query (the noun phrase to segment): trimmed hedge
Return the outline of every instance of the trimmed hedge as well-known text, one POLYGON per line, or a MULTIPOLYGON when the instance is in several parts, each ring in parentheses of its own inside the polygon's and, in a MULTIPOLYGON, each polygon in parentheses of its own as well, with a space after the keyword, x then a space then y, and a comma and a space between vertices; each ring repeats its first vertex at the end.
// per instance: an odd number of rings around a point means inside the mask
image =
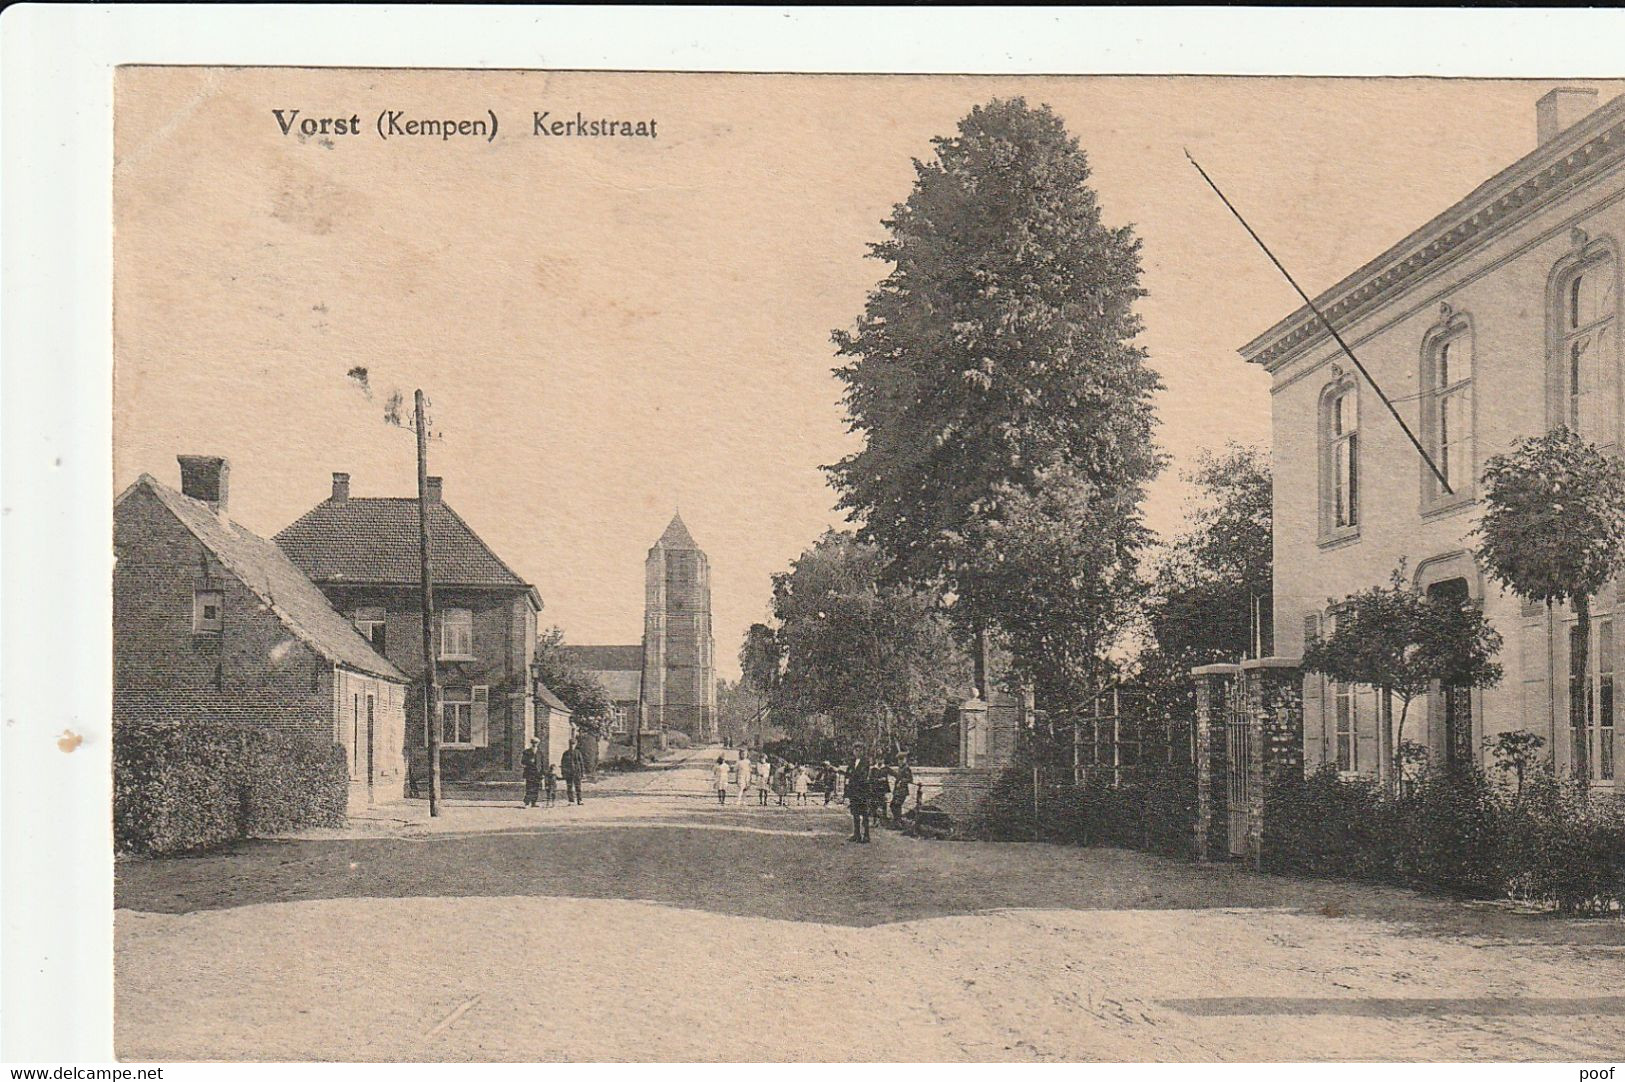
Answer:
POLYGON ((1549 768, 1535 771, 1519 791, 1496 785, 1476 766, 1445 771, 1421 770, 1400 795, 1386 795, 1371 780, 1342 780, 1331 767, 1305 778, 1287 777, 1273 782, 1267 793, 1262 854, 1265 868, 1272 871, 1397 884, 1431 891, 1477 898, 1509 897, 1554 908, 1564 913, 1607 912, 1625 906, 1625 813, 1616 802, 1592 798, 1583 782, 1555 776, 1549 768))
POLYGON ((350 781, 343 748, 331 743, 248 727, 161 725, 116 725, 113 739, 114 831, 117 851, 161 855, 202 849, 236 839, 313 827, 343 825, 350 781))
POLYGON ((1108 772, 1089 772, 1084 783, 1041 786, 1035 822, 1031 767, 1014 767, 1002 773, 988 801, 986 828, 991 837, 1004 840, 1037 840, 1076 845, 1107 845, 1140 849, 1176 857, 1193 857, 1196 819, 1196 783, 1194 771, 1188 764, 1147 763, 1113 788, 1108 772))

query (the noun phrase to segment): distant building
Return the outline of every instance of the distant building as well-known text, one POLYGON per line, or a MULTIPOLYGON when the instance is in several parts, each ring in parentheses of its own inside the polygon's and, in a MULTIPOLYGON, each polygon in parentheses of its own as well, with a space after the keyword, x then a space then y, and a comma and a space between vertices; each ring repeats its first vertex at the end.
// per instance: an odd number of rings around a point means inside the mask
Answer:
MULTIPOLYGON (((444 499, 441 478, 429 478, 429 518, 433 565, 435 622, 433 636, 440 701, 431 718, 440 728, 443 776, 450 781, 516 777, 524 747, 538 733, 530 668, 541 601, 536 589, 513 572, 444 499)), ((392 663, 412 678, 407 707, 407 743, 419 778, 426 777, 427 732, 423 709, 423 660, 418 501, 414 498, 352 498, 349 474, 334 473, 331 495, 275 536, 279 547, 392 663)))
POLYGON ((607 742, 619 744, 632 741, 637 723, 645 653, 642 646, 576 646, 566 645, 561 647, 562 653, 596 679, 605 690, 611 705, 611 713, 603 734, 607 742))
MULTIPOLYGON (((1274 486, 1274 598, 1277 653, 1292 656, 1336 620, 1328 601, 1383 582, 1401 561, 1420 589, 1479 600, 1504 639, 1501 686, 1481 691, 1440 687, 1411 709, 1404 736, 1428 746, 1433 763, 1482 760, 1485 737, 1524 728, 1545 737, 1561 769, 1584 760, 1597 787, 1617 786, 1616 675, 1625 664, 1618 582, 1594 599, 1588 688, 1570 687, 1574 613, 1523 602, 1486 577, 1474 561, 1472 533, 1481 510, 1477 481, 1486 460, 1521 439, 1565 425, 1599 446, 1618 451, 1622 440, 1621 259, 1625 246, 1625 96, 1596 109, 1595 91, 1559 89, 1538 102, 1536 148, 1316 299, 1444 471, 1449 487, 1439 484, 1371 388, 1308 309, 1302 307, 1242 349, 1243 357, 1271 372, 1274 486)), ((1378 764, 1377 697, 1370 688, 1336 685, 1310 674, 1303 682, 1305 761, 1310 769, 1329 762, 1348 773, 1369 773, 1378 764)))
POLYGON ((405 783, 403 756, 407 679, 400 669, 378 654, 278 546, 231 521, 228 515, 229 464, 222 457, 180 456, 182 489, 178 492, 145 473, 119 496, 114 506, 113 644, 114 664, 113 718, 116 726, 164 722, 196 726, 255 726, 337 743, 344 748, 350 769, 352 803, 402 797, 405 783))
POLYGON ((644 643, 624 646, 566 646, 565 652, 601 681, 616 709, 609 731, 616 743, 636 733, 640 702, 648 732, 676 729, 703 743, 717 740, 716 691, 709 563, 678 514, 649 551, 645 563, 644 643))

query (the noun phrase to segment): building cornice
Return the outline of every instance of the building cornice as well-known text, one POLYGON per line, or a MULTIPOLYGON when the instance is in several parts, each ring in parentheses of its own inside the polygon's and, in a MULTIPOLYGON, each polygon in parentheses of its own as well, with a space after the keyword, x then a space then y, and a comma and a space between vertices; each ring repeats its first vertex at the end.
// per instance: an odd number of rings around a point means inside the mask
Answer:
MULTIPOLYGON (((1579 187, 1617 167, 1625 157, 1625 97, 1621 95, 1481 185, 1469 195, 1315 298, 1315 304, 1340 330, 1387 304, 1445 263, 1516 224, 1553 196, 1579 187)), ((1272 371, 1329 338, 1324 326, 1306 304, 1240 349, 1243 359, 1272 371)))

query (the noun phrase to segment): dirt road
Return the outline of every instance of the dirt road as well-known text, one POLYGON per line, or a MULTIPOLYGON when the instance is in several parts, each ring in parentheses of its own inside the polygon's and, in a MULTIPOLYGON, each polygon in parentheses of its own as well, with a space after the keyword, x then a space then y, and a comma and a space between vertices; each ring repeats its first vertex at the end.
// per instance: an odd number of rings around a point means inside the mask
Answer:
POLYGON ((528 810, 493 802, 450 805, 446 815, 249 844, 195 859, 120 862, 117 887, 117 1045, 124 1059, 717 1060, 1211 1060, 1391 1059, 1586 1060, 1618 1054, 1625 1004, 1625 924, 1544 919, 1376 888, 1289 880, 1111 850, 916 840, 880 830, 869 847, 845 842, 847 819, 839 808, 718 808, 709 786, 714 750, 693 750, 660 769, 605 779, 580 807, 528 810))

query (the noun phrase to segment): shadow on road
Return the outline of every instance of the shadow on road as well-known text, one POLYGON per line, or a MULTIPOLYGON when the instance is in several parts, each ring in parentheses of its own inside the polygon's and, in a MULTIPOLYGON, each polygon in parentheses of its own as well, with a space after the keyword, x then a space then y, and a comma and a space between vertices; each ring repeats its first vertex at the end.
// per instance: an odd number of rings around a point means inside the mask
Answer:
POLYGON ((122 909, 174 913, 313 899, 352 898, 541 896, 637 900, 722 914, 861 927, 1006 909, 1116 910, 1281 908, 1331 919, 1374 918, 1432 934, 1463 934, 1571 945, 1625 943, 1625 923, 1556 921, 1478 909, 1388 888, 1250 874, 1235 866, 1188 863, 1122 850, 1005 843, 926 841, 878 830, 871 846, 847 843, 844 817, 832 809, 722 809, 701 799, 644 813, 635 801, 616 802, 635 810, 574 820, 543 811, 531 827, 512 817, 493 820, 497 827, 391 837, 253 841, 191 858, 121 861, 116 865, 115 903, 122 909))

